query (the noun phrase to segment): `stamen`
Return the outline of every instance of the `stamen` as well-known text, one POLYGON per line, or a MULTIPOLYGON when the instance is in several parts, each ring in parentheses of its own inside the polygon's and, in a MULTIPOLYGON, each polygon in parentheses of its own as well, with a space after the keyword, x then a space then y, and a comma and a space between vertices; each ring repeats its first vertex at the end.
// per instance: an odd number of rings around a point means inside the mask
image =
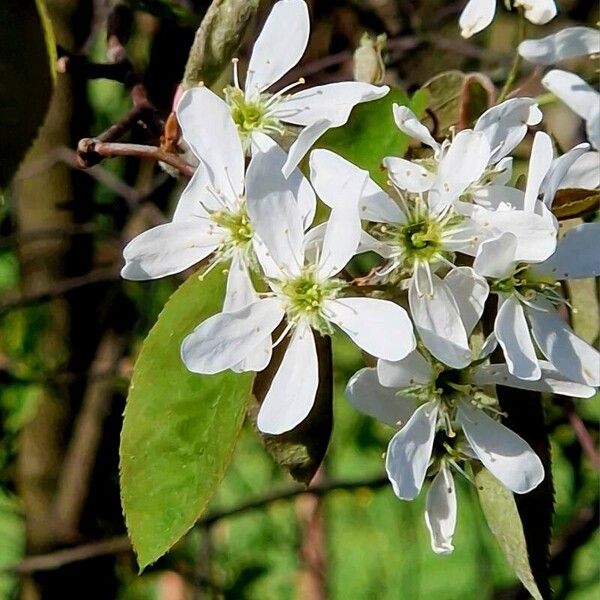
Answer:
POLYGON ((300 85, 304 85, 306 83, 305 79, 301 77, 297 81, 290 84, 286 86, 280 90, 276 92, 265 102, 264 107, 267 108, 269 107, 286 93, 290 90, 300 85))
POLYGON ((233 65, 233 79, 234 85, 237 89, 241 89, 239 81, 238 67, 239 59, 237 58, 232 58, 231 61, 233 65))

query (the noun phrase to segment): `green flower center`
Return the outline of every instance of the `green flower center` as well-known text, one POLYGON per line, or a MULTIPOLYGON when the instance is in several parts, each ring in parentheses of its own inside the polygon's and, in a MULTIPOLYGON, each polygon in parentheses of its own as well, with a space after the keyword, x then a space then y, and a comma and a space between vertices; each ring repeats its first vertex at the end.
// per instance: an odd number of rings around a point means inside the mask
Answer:
POLYGON ((306 322, 314 329, 323 334, 330 335, 334 332, 332 327, 324 313, 325 302, 336 298, 340 292, 346 285, 345 281, 334 279, 329 279, 325 281, 317 281, 313 269, 304 271, 298 278, 283 283, 281 291, 287 298, 287 311, 288 321, 296 323, 302 321, 306 322))
POLYGON ((234 86, 230 86, 225 89, 225 99, 230 107, 232 118, 237 127, 242 139, 247 142, 252 133, 256 131, 284 133, 280 121, 269 114, 269 99, 271 95, 262 93, 256 100, 251 101, 247 101, 242 90, 234 86))
POLYGON ((522 300, 529 301, 533 301, 540 297, 545 299, 556 305, 565 301, 560 292, 560 284, 556 280, 535 278, 525 267, 516 270, 514 274, 507 278, 495 280, 490 283, 490 291, 495 293, 507 295, 515 295, 522 300))
POLYGON ((236 213, 228 211, 216 211, 211 214, 211 219, 217 224, 229 233, 229 239, 227 243, 233 246, 243 246, 249 244, 252 239, 254 232, 246 211, 244 206, 236 213))

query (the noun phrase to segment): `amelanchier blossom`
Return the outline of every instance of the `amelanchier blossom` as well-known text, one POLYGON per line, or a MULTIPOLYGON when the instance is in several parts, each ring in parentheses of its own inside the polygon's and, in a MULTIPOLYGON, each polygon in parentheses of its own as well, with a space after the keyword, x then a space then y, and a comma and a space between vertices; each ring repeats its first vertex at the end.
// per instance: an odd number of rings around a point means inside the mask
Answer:
POLYGON ((234 64, 233 86, 225 88, 225 101, 209 90, 191 89, 183 95, 181 103, 185 105, 194 102, 199 117, 211 121, 215 106, 219 103, 224 103, 230 111, 247 152, 260 150, 265 145, 265 138, 272 137, 293 140, 282 172, 288 177, 317 139, 330 128, 343 125, 348 119, 353 107, 360 103, 381 98, 389 92, 389 87, 351 81, 334 83, 314 87, 291 93, 292 89, 305 83, 303 78, 274 93, 267 91, 296 65, 305 51, 309 36, 310 24, 308 9, 304 0, 279 0, 273 7, 258 38, 253 47, 243 87, 240 83, 236 60, 234 64))
MULTIPOLYGON (((404 309, 391 301, 366 297, 349 297, 345 292, 346 282, 336 276, 356 252, 360 239, 360 228, 352 222, 358 220, 358 211, 333 209, 326 226, 304 233, 303 220, 298 204, 280 178, 268 179, 266 170, 260 195, 247 194, 248 214, 258 237, 254 243, 257 255, 271 291, 239 310, 217 314, 200 324, 182 343, 182 357, 189 370, 200 373, 216 373, 243 362, 267 341, 271 346, 271 335, 282 321, 286 323, 278 341, 290 334, 289 344, 260 409, 256 425, 265 433, 279 434, 294 428, 307 416, 313 405, 318 384, 318 365, 314 334, 331 335, 334 324, 344 331, 360 348, 376 357, 398 360, 416 348, 410 320, 404 309)), ((349 204, 359 205, 363 197, 368 177, 365 171, 333 178, 316 176, 313 182, 318 193, 334 205, 339 197, 349 204)), ((330 166, 330 161, 321 166, 317 154, 312 160, 313 173, 330 166)), ((260 153, 254 160, 269 161, 268 155, 260 153)))
MULTIPOLYGON (((537 40, 526 40, 521 43, 518 50, 520 55, 530 62, 543 65, 550 65, 568 59, 580 56, 593 55, 600 53, 600 31, 587 27, 569 27, 537 40)), ((585 123, 587 136, 590 142, 596 149, 600 149, 600 93, 576 74, 559 69, 555 69, 548 72, 542 79, 542 84, 582 119, 585 123)))
MULTIPOLYGON (((496 10, 496 0, 469 0, 462 12, 459 19, 459 23, 461 30, 461 34, 464 38, 468 38, 486 28, 490 25, 494 18, 496 10)), ((513 8, 519 8, 523 10, 524 17, 533 24, 540 25, 544 24, 552 20, 557 13, 556 6, 554 0, 513 0, 512 3, 513 8)))
POLYGON ((546 261, 535 264, 513 259, 516 246, 515 236, 507 232, 495 240, 487 241, 482 244, 474 263, 475 270, 488 279, 490 291, 498 295, 498 310, 494 327, 495 335, 502 348, 510 373, 521 379, 533 381, 541 379, 542 371, 536 353, 536 346, 560 373, 572 381, 595 387, 600 386, 600 353, 574 333, 556 309, 565 302, 559 283, 564 280, 600 276, 600 248, 598 241, 600 234, 600 223, 585 223, 571 229, 559 240, 556 251, 546 261))
POLYGON ((505 364, 482 364, 496 344, 487 342, 476 362, 460 370, 451 369, 416 350, 397 363, 380 360, 376 368, 363 368, 352 377, 346 389, 347 398, 355 408, 398 429, 389 444, 386 456, 386 470, 394 491, 401 500, 412 500, 418 495, 427 476, 433 478, 427 494, 425 520, 431 535, 431 546, 436 553, 446 554, 453 551, 452 540, 456 523, 456 498, 451 469, 468 476, 464 469, 475 460, 479 461, 511 491, 522 494, 533 490, 544 478, 544 469, 537 455, 523 439, 499 422, 500 410, 496 400, 489 394, 489 386, 497 385, 562 394, 574 397, 591 397, 594 392, 594 388, 570 382, 549 363, 541 362, 541 378, 536 382, 523 381, 511 375, 505 364))

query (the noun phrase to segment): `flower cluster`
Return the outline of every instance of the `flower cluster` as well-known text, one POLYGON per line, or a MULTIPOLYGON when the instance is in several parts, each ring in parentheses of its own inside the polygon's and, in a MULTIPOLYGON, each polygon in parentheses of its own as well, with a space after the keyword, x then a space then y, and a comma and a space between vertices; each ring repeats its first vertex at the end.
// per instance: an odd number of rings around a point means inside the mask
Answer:
MULTIPOLYGON (((199 324, 182 342, 181 357, 190 372, 213 374, 225 370, 262 372, 271 362, 273 347, 284 342, 286 347, 256 419, 261 432, 276 435, 295 429, 313 408, 319 381, 316 336, 330 336, 339 328, 362 350, 377 359, 377 367, 361 369, 346 386, 350 404, 398 430, 389 444, 385 465, 396 496, 409 501, 417 496, 426 478, 432 479, 427 496, 426 520, 435 553, 450 553, 456 518, 453 471, 468 477, 475 462, 485 467, 514 493, 528 493, 544 479, 543 465, 528 443, 501 423, 502 410, 494 393, 497 385, 589 398, 600 383, 600 354, 574 333, 558 312, 563 303, 562 280, 600 275, 599 222, 576 226, 560 238, 551 206, 555 193, 590 147, 584 143, 555 159, 551 138, 541 131, 535 135, 525 190, 512 186, 512 152, 543 116, 532 98, 513 98, 487 110, 473 126, 439 142, 407 107, 393 105, 393 116, 400 131, 427 147, 415 160, 391 156, 383 159, 390 186, 384 190, 362 169, 327 149, 313 149, 308 156, 309 178, 297 166, 323 132, 346 122, 355 104, 383 97, 389 88, 348 81, 291 92, 303 79, 274 93, 268 90, 302 57, 308 38, 308 13, 304 0, 277 1, 253 50, 243 88, 234 62, 234 85, 225 90, 224 100, 202 86, 185 92, 176 108, 184 139, 200 164, 180 199, 172 221, 141 234, 125 247, 123 277, 139 281, 174 274, 208 258, 209 268, 229 262, 227 287, 222 311, 199 324), (380 261, 367 277, 352 281, 346 267, 356 254, 371 251, 380 261), (329 210, 328 220, 314 225, 318 197, 329 210)), ((550 15, 555 4, 530 2, 528 19, 539 18, 538 3, 550 15)))

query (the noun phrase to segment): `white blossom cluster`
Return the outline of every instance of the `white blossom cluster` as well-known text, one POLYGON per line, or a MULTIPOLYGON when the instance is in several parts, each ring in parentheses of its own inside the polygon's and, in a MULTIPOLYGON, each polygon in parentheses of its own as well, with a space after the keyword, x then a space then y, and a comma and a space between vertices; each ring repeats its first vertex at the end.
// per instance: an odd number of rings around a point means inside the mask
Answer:
POLYGON ((185 92, 176 110, 184 138, 200 164, 180 199, 172 221, 140 234, 124 249, 123 277, 135 280, 154 279, 182 271, 208 257, 211 267, 230 262, 223 310, 198 325, 182 342, 181 356, 189 371, 211 375, 227 369, 259 372, 269 365, 274 347, 286 339, 287 348, 258 413, 257 427, 264 433, 276 435, 292 430, 306 418, 315 402, 319 373, 315 336, 330 336, 339 328, 362 350, 377 360, 377 366, 360 370, 349 381, 346 394, 353 407, 398 429, 387 449, 386 468, 396 496, 409 501, 418 495, 426 478, 432 479, 427 495, 426 521, 435 553, 450 553, 457 515, 453 471, 470 477, 470 465, 478 461, 514 493, 528 493, 544 479, 543 465, 528 443, 500 422, 501 410, 493 389, 497 385, 589 398, 600 383, 600 354, 574 333, 558 312, 564 301, 561 281, 600 275, 599 223, 581 224, 559 238, 557 221, 550 210, 555 193, 564 180, 585 176, 578 161, 590 148, 583 143, 555 159, 550 136, 540 131, 535 136, 525 191, 512 187, 512 152, 542 115, 533 98, 512 98, 486 111, 473 126, 439 143, 409 109, 394 104, 394 119, 399 129, 430 149, 426 157, 412 160, 391 156, 384 159, 390 185, 385 191, 363 170, 330 151, 316 148, 308 155, 309 178, 297 166, 323 132, 346 122, 355 104, 383 97, 389 88, 354 82, 335 83, 292 92, 294 84, 272 94, 269 90, 303 56, 309 33, 309 15, 304 0, 277 1, 254 47, 242 89, 235 64, 234 82, 222 99, 203 86, 185 92), (381 258, 365 286, 349 280, 345 266, 361 252, 373 252, 381 258), (314 226, 317 197, 330 209, 328 221, 314 226), (488 337, 482 336, 484 309, 498 307, 488 337), (506 362, 489 362, 498 347, 506 362))

